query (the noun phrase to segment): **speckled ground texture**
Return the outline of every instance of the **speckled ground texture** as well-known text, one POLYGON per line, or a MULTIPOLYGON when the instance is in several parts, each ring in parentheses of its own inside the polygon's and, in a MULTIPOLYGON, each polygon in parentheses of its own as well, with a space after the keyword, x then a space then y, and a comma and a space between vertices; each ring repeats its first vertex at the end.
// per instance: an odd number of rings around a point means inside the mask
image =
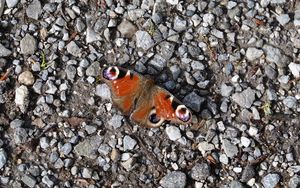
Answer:
POLYGON ((300 186, 300 142, 299 138, 300 120, 300 2, 295 0, 197 0, 155 0, 0 0, 0 183, 0 187, 89 187, 162 187, 166 188, 201 187, 260 188, 287 187, 296 188, 300 186), (157 129, 145 129, 129 121, 112 105, 109 88, 99 79, 100 68, 112 65, 122 66, 154 79, 157 84, 171 92, 194 112, 191 125, 186 126, 167 123, 157 129))

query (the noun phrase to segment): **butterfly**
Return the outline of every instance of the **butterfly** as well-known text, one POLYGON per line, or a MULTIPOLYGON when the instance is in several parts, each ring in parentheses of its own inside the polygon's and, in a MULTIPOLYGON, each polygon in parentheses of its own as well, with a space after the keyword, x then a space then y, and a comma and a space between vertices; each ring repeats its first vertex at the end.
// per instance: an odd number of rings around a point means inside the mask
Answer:
POLYGON ((130 120, 144 127, 152 128, 159 127, 163 122, 168 121, 175 123, 186 124, 190 123, 192 116, 191 111, 170 93, 166 90, 154 84, 154 81, 131 70, 115 66, 111 66, 101 69, 101 79, 109 86, 113 103, 123 114, 130 117, 130 120))

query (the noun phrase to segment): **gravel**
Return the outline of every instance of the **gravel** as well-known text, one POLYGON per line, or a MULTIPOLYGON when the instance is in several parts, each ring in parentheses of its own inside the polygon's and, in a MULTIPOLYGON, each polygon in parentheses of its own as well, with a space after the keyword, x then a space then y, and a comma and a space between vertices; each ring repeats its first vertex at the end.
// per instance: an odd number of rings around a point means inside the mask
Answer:
POLYGON ((166 128, 166 133, 168 136, 170 140, 175 141, 181 138, 181 136, 182 136, 179 128, 174 126, 170 126, 166 128))
POLYGON ((255 91, 249 87, 248 88, 243 91, 244 92, 238 93, 234 93, 232 96, 233 101, 237 103, 237 104, 243 108, 250 108, 255 100, 255 91))
POLYGON ((0 57, 5 57, 11 55, 12 51, 11 53, 11 50, 10 50, 6 48, 5 49, 5 45, 4 47, 1 43, 0 46, 0 57))
POLYGON ((7 154, 1 147, 0 152, 0 169, 2 169, 6 163, 7 161, 7 154))
POLYGON ((37 49, 37 42, 35 38, 31 35, 30 34, 26 34, 24 38, 22 38, 21 42, 20 40, 20 45, 21 53, 25 55, 30 55, 34 54, 37 49))
POLYGON ((206 179, 210 174, 210 168, 207 163, 197 163, 191 170, 190 175, 194 180, 199 181, 206 180, 206 179))
POLYGON ((160 185, 165 188, 174 188, 172 187, 180 188, 184 188, 186 184, 186 177, 185 173, 178 171, 174 171, 169 173, 160 180, 160 185))
POLYGON ((277 174, 269 174, 265 176, 262 179, 262 183, 265 188, 270 188, 277 187, 275 186, 279 183, 280 179, 280 176, 277 174))

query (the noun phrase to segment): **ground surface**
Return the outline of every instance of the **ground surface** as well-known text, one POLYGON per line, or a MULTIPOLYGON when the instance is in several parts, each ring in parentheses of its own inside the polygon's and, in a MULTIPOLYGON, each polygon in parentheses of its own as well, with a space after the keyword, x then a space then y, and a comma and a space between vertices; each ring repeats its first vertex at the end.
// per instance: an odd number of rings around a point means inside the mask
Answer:
POLYGON ((133 0, 50 0, 46 1, 0 0, 0 181, 1 187, 125 187, 256 187, 290 187, 295 188, 300 186, 300 143, 299 139, 300 85, 300 3, 294 0, 223 1, 133 0), (150 75, 158 84, 171 92, 193 110, 193 123, 189 126, 166 124, 156 129, 144 129, 130 124, 120 112, 112 106, 108 87, 99 80, 99 69, 113 64, 132 69, 144 75, 150 75))

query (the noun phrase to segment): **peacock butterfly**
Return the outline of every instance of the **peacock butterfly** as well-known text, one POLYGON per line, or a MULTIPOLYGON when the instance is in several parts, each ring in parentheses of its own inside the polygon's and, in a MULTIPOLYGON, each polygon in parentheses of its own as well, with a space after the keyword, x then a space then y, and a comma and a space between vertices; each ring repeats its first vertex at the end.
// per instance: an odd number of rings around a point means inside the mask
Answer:
POLYGON ((131 120, 142 126, 150 128, 158 127, 165 121, 183 124, 187 124, 191 121, 192 115, 191 111, 170 93, 166 90, 156 85, 153 80, 147 78, 133 71, 121 67, 111 66, 101 70, 101 78, 109 87, 111 91, 111 97, 114 104, 124 115, 129 116, 131 120))

